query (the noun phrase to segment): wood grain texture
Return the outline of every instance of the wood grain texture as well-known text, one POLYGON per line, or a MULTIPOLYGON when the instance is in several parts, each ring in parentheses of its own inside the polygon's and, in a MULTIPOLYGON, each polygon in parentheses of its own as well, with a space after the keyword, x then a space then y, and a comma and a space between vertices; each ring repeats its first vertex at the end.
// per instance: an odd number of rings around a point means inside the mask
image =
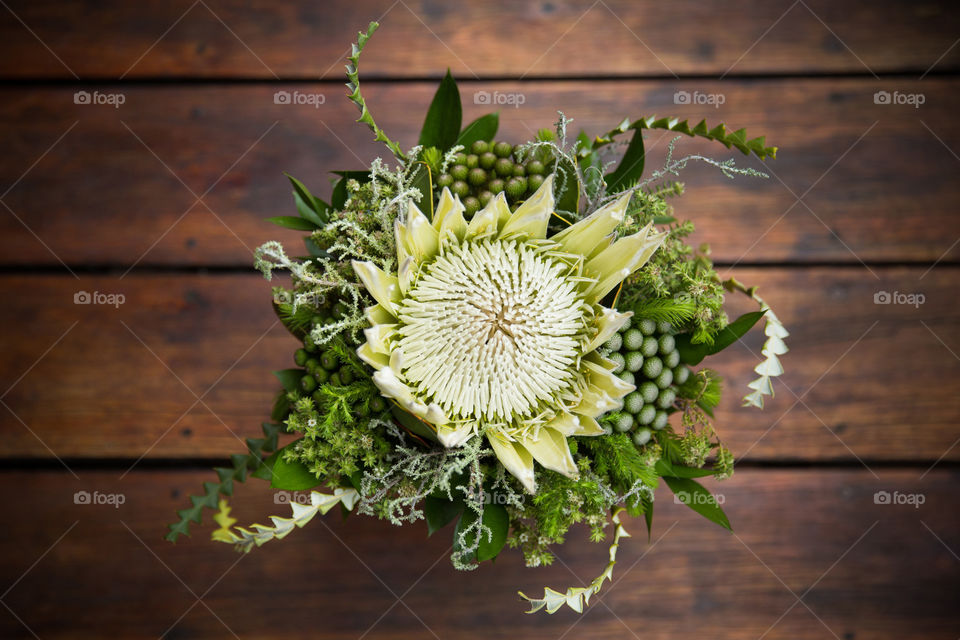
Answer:
MULTIPOLYGON (((340 84, 225 87, 191 86, 122 88, 126 102, 118 108, 73 103, 73 89, 28 87, 0 89, 0 131, 8 143, 0 163, 5 208, 0 208, 0 263, 9 265, 68 264, 249 265, 252 249, 269 238, 293 241, 297 236, 263 223, 265 217, 295 212, 283 170, 300 178, 321 195, 329 193, 328 170, 362 167, 385 150, 364 126, 355 124, 356 110, 343 96, 340 84), (274 104, 274 91, 321 93, 327 101, 321 106, 274 104)), ((605 131, 627 115, 668 114, 746 127, 751 135, 769 134, 769 142, 783 148, 778 160, 763 164, 715 144, 682 138, 676 156, 700 153, 772 173, 770 180, 744 177, 729 181, 717 170, 694 161, 681 175, 689 190, 677 203, 677 215, 697 221, 698 239, 712 243, 715 260, 733 262, 956 261, 960 221, 957 212, 960 184, 956 181, 960 128, 954 115, 960 106, 957 80, 927 79, 923 81, 806 80, 678 83, 666 82, 589 82, 472 83, 463 86, 467 119, 491 109, 472 102, 473 91, 519 93, 526 101, 520 108, 501 107, 502 137, 515 141, 529 139, 539 127, 551 127, 559 104, 575 119, 574 130, 605 131), (922 93, 926 101, 921 107, 874 104, 875 90, 922 93), (720 108, 673 104, 675 90, 724 95, 720 108)), ((404 145, 413 145, 435 85, 431 83, 369 85, 368 102, 380 124, 404 145)), ((673 134, 653 131, 647 137, 649 170, 660 168, 673 134)), ((110 93, 122 89, 90 86, 86 90, 110 93)))
POLYGON ((449 4, 433 0, 389 1, 284 2, 224 0, 125 3, 120 1, 17 2, 0 16, 0 31, 7 53, 0 62, 0 75, 7 77, 86 78, 222 77, 336 77, 356 31, 375 19, 384 24, 363 60, 369 75, 412 76, 437 75, 448 65, 461 76, 600 75, 825 72, 873 73, 957 69, 960 51, 951 50, 960 20, 956 6, 943 0, 919 4, 908 0, 838 3, 822 0, 805 2, 737 0, 720 4, 694 0, 676 2, 559 0, 528 2, 498 1, 449 4))
MULTIPOLYGON (((916 470, 885 469, 878 480, 865 471, 742 471, 724 483, 707 482, 722 498, 737 533, 732 535, 677 504, 665 487, 658 490, 652 545, 645 540, 642 521, 625 521, 634 537, 622 543, 614 580, 581 618, 570 611, 529 617, 515 594, 518 588, 531 595, 547 584, 557 589, 593 579, 605 562, 606 548, 586 542, 583 529, 574 530, 553 567, 527 570, 516 552, 507 551, 495 565, 460 574, 449 565, 450 529, 428 538, 423 523, 398 528, 366 517, 340 518, 333 513, 245 557, 207 538, 212 527, 195 529, 194 537, 172 546, 160 540, 167 518, 208 475, 197 471, 142 471, 118 481, 116 472, 82 472, 76 481, 66 472, 0 473, 0 495, 8 509, 31 517, 10 519, 0 532, 2 546, 18 552, 0 554, 0 582, 12 586, 3 602, 41 638, 157 637, 167 631, 170 638, 316 638, 372 637, 395 638, 532 638, 584 637, 595 638, 758 637, 802 639, 823 637, 938 640, 957 637, 956 593, 960 586, 960 519, 955 508, 956 471, 933 471, 920 480, 916 470), (125 496, 121 507, 73 504, 76 490, 125 496), (924 497, 920 506, 874 504, 877 490, 924 497)), ((244 523, 285 511, 262 482, 241 488, 236 514, 244 523)), ((0 610, 0 635, 7 639, 30 635, 8 610, 0 610)))
MULTIPOLYGON (((6 303, 0 310, 0 326, 15 328, 0 335, 0 349, 7 357, 0 388, 12 387, 2 398, 9 409, 0 413, 2 457, 51 457, 47 447, 61 457, 224 457, 243 448, 236 436, 256 436, 278 386, 269 371, 291 367, 296 341, 276 322, 269 304, 269 285, 257 275, 182 275, 85 276, 78 281, 65 276, 5 276, 0 281, 6 303), (74 305, 73 296, 78 291, 124 294, 124 305, 74 305)), ((960 459, 956 444, 960 402, 954 392, 960 366, 957 327, 960 311, 955 294, 956 268, 874 268, 871 273, 863 269, 736 269, 724 274, 758 286, 792 333, 783 383, 764 412, 738 406, 756 365, 764 336, 758 330, 708 363, 727 378, 726 396, 716 416, 719 433, 740 458, 769 460, 913 460, 960 459), (923 294, 922 306, 873 304, 879 291, 923 294)), ((753 309, 744 296, 729 296, 731 315, 753 309)))

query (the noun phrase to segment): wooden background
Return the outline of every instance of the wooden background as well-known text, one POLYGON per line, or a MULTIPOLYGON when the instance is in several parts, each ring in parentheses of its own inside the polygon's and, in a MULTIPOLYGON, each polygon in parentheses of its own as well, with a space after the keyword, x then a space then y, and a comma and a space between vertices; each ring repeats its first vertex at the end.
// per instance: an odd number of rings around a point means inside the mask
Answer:
MULTIPOLYGON (((960 633, 960 518, 958 514, 960 305, 957 300, 960 171, 960 10, 947 0, 570 1, 445 3, 434 0, 48 2, 7 0, 0 9, 0 247, 1 325, 0 422, 0 638, 359 638, 956 638, 960 633), (559 105, 581 128, 597 133, 627 117, 660 114, 728 122, 781 147, 779 158, 767 164, 684 138, 679 151, 728 158, 770 173, 770 180, 730 179, 691 164, 677 214, 694 219, 722 270, 760 288, 792 332, 786 374, 764 413, 737 407, 763 337, 754 334, 719 358, 729 389, 718 418, 719 431, 742 461, 733 480, 714 484, 737 533, 727 534, 660 494, 651 544, 636 521, 611 585, 584 615, 526 616, 514 593, 589 582, 604 562, 605 550, 575 531, 553 567, 527 571, 515 552, 471 574, 458 574, 449 566, 447 533, 426 539, 424 525, 399 528, 367 519, 319 519, 284 542, 244 557, 208 541, 209 526, 173 547, 161 540, 167 523, 241 437, 256 435, 274 394, 270 371, 287 367, 296 342, 277 325, 267 302, 268 286, 251 268, 251 249, 267 239, 299 240, 262 219, 293 212, 284 170, 327 195, 327 170, 361 167, 381 153, 344 97, 342 67, 352 36, 374 18, 384 23, 362 60, 366 96, 377 121, 405 146, 413 143, 437 78, 448 65, 460 79, 467 118, 486 111, 471 99, 475 91, 520 93, 525 103, 501 109, 502 137, 518 142, 554 122, 559 105), (320 107, 274 104, 280 90, 324 95, 320 107), (673 104, 677 90, 724 96, 721 106, 673 104), (76 491, 123 495, 122 506, 74 504, 76 491), (73 304, 80 291, 124 295, 121 306, 73 304), (923 295, 923 305, 873 304, 882 291, 923 295), (123 105, 76 104, 77 91, 123 96, 123 105), (877 91, 922 96, 923 104, 876 104, 877 91), (875 493, 885 491, 915 504, 876 504, 875 493)), ((245 523, 282 510, 261 483, 242 487, 236 515, 245 523)), ((648 166, 657 167, 671 138, 653 132, 648 166)))

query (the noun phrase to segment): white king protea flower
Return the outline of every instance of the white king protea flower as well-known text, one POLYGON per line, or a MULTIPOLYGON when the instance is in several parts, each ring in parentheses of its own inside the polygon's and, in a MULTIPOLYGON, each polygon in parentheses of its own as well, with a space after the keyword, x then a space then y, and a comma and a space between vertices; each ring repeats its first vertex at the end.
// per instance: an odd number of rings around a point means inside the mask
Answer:
POLYGON ((603 434, 595 418, 622 405, 622 398, 635 387, 611 373, 615 365, 595 352, 631 315, 600 306, 600 301, 624 279, 643 265, 660 245, 664 235, 653 233, 650 225, 634 235, 613 241, 614 231, 623 218, 630 193, 552 237, 545 238, 554 203, 552 176, 512 214, 502 192, 467 223, 460 199, 444 188, 432 222, 411 202, 405 216, 394 224, 399 268, 397 274, 387 274, 371 262, 354 262, 352 267, 378 304, 366 310, 371 325, 357 354, 376 370, 373 380, 384 395, 431 426, 443 445, 456 448, 471 438, 485 435, 501 463, 531 492, 535 491, 534 462, 572 478, 579 474, 565 437, 603 434))

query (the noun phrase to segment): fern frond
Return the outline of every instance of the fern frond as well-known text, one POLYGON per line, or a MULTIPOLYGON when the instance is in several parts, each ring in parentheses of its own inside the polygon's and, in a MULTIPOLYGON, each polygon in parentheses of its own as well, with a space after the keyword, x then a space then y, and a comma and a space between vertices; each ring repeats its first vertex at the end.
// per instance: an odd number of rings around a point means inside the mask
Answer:
POLYGON ((352 45, 349 62, 346 66, 346 72, 348 79, 346 85, 350 92, 347 97, 358 106, 361 114, 357 121, 365 124, 373 131, 376 140, 385 144, 401 161, 405 161, 405 155, 399 145, 388 137, 376 124, 366 105, 365 101, 360 91, 358 66, 360 55, 366 43, 380 25, 376 22, 371 22, 366 33, 362 32, 358 33, 358 41, 352 45))
POLYGON ((633 311, 636 318, 650 319, 659 322, 669 322, 675 325, 679 325, 693 318, 696 312, 696 305, 691 299, 674 298, 650 298, 640 301, 628 309, 633 311))

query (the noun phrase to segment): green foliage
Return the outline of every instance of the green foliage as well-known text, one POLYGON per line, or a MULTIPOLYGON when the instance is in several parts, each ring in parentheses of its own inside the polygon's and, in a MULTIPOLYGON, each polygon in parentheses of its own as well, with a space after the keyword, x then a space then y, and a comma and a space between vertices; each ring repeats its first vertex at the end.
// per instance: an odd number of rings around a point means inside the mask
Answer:
POLYGON ((267 218, 268 221, 278 226, 295 230, 312 231, 318 228, 318 225, 311 221, 300 217, 292 216, 278 216, 276 217, 267 218))
POLYGON ((376 140, 382 142, 400 159, 404 159, 404 155, 399 145, 393 141, 377 126, 368 109, 360 91, 359 76, 359 58, 366 43, 380 25, 376 22, 371 22, 366 33, 362 32, 358 33, 358 42, 351 45, 351 53, 346 69, 348 81, 346 85, 350 92, 348 96, 350 100, 356 104, 361 113, 357 121, 365 124, 374 132, 376 140))
POLYGON ((691 334, 681 334, 676 337, 676 344, 681 356, 681 361, 687 364, 698 365, 706 356, 718 353, 738 340, 749 331, 764 314, 764 310, 745 314, 718 332, 710 344, 704 343, 694 344, 691 334))
POLYGON ((622 191, 636 183, 642 177, 645 161, 645 151, 642 131, 638 129, 634 134, 617 168, 605 176, 608 191, 612 193, 622 191))
POLYGON ((664 480, 679 500, 692 509, 709 520, 727 529, 732 530, 729 520, 712 494, 697 482, 689 478, 680 478, 664 476, 664 480))
POLYGON ((311 489, 319 485, 320 481, 295 455, 287 456, 286 451, 296 446, 299 441, 288 445, 275 453, 265 461, 270 470, 270 483, 272 488, 290 491, 297 491, 311 489))
POLYGON ((464 502, 462 498, 457 498, 452 500, 442 497, 428 496, 424 499, 423 508, 424 514, 428 527, 428 534, 431 535, 446 526, 461 515, 465 508, 464 502))
POLYGON ((506 508, 498 504, 484 504, 480 515, 471 509, 465 509, 461 514, 454 533, 454 553, 462 553, 465 561, 473 561, 482 562, 494 559, 500 552, 506 543, 509 526, 509 519, 506 508))
POLYGON ((460 132, 462 117, 462 107, 458 87, 452 75, 448 69, 437 90, 427 112, 419 140, 419 145, 426 147, 434 147, 444 151, 450 149, 457 142, 460 132))
POLYGON ((482 116, 476 119, 466 126, 460 133, 454 144, 469 149, 472 144, 479 140, 490 142, 495 136, 497 132, 499 124, 499 117, 498 113, 491 113, 482 116))
POLYGON ((650 319, 659 322, 668 322, 676 326, 680 326, 694 317, 696 313, 696 305, 692 300, 680 298, 648 298, 637 301, 629 310, 634 312, 634 317, 650 319))
POLYGON ((189 522, 201 523, 203 509, 218 510, 220 496, 232 496, 235 481, 244 482, 248 474, 257 470, 264 466, 264 457, 276 450, 280 426, 275 424, 264 423, 262 427, 264 438, 246 438, 248 453, 231 455, 231 467, 214 467, 218 482, 203 482, 204 494, 199 496, 190 496, 191 507, 178 511, 179 520, 169 525, 169 531, 164 539, 175 543, 180 535, 190 535, 189 522))
POLYGON ((298 180, 288 174, 285 174, 293 187, 293 193, 297 209, 300 216, 318 227, 326 223, 327 219, 327 214, 330 207, 322 200, 316 197, 298 180))

